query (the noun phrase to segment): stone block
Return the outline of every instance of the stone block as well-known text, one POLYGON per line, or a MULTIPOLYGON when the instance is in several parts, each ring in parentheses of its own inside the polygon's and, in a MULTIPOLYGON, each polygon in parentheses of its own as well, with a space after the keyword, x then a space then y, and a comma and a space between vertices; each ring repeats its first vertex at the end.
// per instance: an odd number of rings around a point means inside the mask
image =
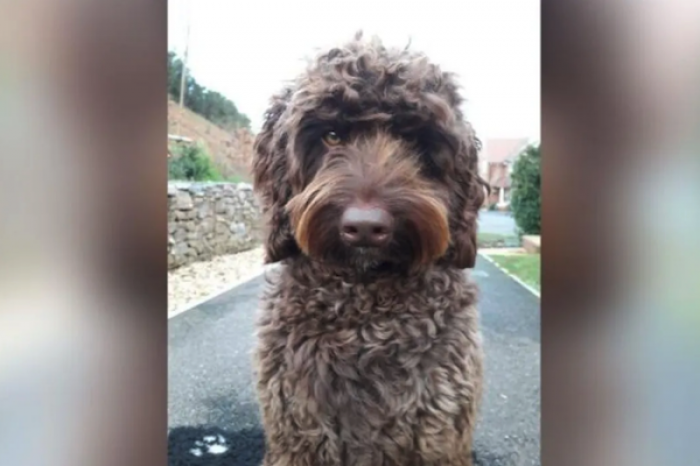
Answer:
POLYGON ((522 245, 526 252, 532 254, 540 253, 541 239, 541 235, 527 235, 522 237, 522 245))
POLYGON ((175 196, 174 205, 177 210, 191 210, 194 206, 193 201, 191 196, 188 192, 182 191, 178 191, 175 196))

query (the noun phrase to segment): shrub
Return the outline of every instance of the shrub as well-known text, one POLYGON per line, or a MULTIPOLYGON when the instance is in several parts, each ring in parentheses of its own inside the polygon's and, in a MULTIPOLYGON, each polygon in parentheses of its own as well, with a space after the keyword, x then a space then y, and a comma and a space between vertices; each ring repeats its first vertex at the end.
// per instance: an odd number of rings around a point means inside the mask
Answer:
POLYGON ((512 181, 511 210, 517 226, 522 234, 540 234, 541 228, 541 162, 540 145, 527 147, 514 163, 512 175, 512 181))
POLYGON ((222 176, 207 155, 203 147, 199 145, 178 146, 174 151, 176 155, 168 160, 168 178, 172 180, 201 181, 222 181, 222 176))

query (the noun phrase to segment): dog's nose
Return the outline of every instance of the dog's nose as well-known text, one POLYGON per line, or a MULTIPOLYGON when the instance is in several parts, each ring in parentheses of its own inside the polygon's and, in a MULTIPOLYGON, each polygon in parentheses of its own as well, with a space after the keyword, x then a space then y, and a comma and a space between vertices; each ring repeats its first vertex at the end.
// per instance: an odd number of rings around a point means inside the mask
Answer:
POLYGON ((357 207, 353 206, 346 209, 342 217, 340 226, 342 239, 346 244, 356 247, 380 247, 386 244, 391 239, 393 221, 392 217, 386 210, 376 207, 357 207))

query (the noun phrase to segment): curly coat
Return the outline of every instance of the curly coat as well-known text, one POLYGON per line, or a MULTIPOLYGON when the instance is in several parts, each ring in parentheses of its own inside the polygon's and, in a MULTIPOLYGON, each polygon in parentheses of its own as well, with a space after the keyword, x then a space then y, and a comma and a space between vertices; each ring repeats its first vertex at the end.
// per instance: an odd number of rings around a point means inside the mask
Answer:
POLYGON ((476 214, 484 199, 484 183, 477 174, 478 139, 458 108, 461 102, 454 77, 429 62, 424 55, 412 51, 387 49, 378 40, 364 41, 359 34, 351 43, 318 56, 306 72, 273 98, 263 128, 257 138, 254 165, 255 187, 267 220, 266 261, 284 263, 267 292, 258 325, 258 340, 255 356, 258 394, 267 443, 264 466, 470 466, 472 436, 482 392, 482 353, 476 306, 477 292, 462 270, 474 266, 476 251, 476 214), (339 240, 338 223, 344 209, 358 201, 380 205, 396 219, 395 236, 385 248, 349 248, 339 240), (334 144, 327 143, 331 131, 334 144))

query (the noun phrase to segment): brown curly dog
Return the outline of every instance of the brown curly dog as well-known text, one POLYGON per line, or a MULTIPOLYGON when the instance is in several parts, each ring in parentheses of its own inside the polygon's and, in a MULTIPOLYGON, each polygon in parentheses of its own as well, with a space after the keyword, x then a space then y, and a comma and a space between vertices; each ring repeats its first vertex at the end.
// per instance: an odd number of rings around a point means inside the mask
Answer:
POLYGON ((476 214, 484 199, 484 183, 477 174, 478 141, 459 108, 461 101, 454 78, 414 51, 386 49, 378 40, 366 41, 359 35, 347 45, 320 55, 303 75, 273 99, 262 130, 256 139, 255 184, 267 220, 266 261, 283 263, 267 292, 259 322, 255 362, 258 392, 267 444, 264 466, 471 466, 471 443, 482 391, 482 355, 474 284, 468 281, 462 269, 474 267, 476 252, 476 214))

